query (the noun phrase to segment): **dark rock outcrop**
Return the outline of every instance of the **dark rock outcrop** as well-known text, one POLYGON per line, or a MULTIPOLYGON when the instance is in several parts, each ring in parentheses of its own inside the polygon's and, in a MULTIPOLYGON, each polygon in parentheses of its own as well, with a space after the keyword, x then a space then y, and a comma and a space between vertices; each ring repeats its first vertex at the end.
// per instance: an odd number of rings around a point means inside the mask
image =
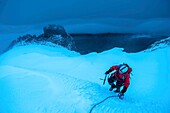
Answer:
POLYGON ((59 26, 61 25, 56 25, 52 24, 52 25, 45 26, 43 29, 44 33, 38 36, 34 35, 26 34, 28 35, 21 36, 16 40, 13 41, 9 46, 7 50, 8 50, 14 47, 15 46, 19 46, 32 44, 36 44, 52 46, 54 47, 55 46, 60 45, 67 48, 67 49, 72 50, 76 50, 75 43, 72 37, 68 34, 66 32, 64 28, 65 27, 59 26))
POLYGON ((46 26, 43 28, 44 34, 43 33, 44 37, 48 37, 48 38, 55 35, 60 35, 64 38, 67 38, 68 35, 65 30, 63 26, 59 25, 52 24, 47 26, 46 26))

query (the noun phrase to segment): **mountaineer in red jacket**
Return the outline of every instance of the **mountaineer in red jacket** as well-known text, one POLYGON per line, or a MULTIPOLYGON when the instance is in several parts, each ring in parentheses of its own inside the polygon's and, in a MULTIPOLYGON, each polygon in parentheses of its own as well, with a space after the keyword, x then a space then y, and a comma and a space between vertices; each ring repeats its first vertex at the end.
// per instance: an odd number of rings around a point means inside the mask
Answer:
POLYGON ((105 72, 105 74, 109 74, 111 72, 115 70, 116 71, 112 74, 111 75, 108 79, 108 82, 111 86, 109 90, 111 91, 115 88, 117 89, 113 92, 120 93, 118 94, 119 98, 123 99, 124 95, 124 94, 127 90, 128 86, 129 88, 130 82, 130 72, 132 71, 132 67, 131 69, 128 64, 123 64, 125 63, 118 65, 117 65, 110 67, 110 69, 109 70, 105 72), (124 86, 122 90, 120 92, 120 87, 123 86, 124 86), (116 85, 113 83, 116 82, 116 85))

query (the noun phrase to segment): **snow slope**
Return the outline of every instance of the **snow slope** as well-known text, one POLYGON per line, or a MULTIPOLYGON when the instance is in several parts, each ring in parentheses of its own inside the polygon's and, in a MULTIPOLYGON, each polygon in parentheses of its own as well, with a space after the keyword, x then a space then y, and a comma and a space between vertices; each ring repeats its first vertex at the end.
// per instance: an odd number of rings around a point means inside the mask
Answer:
POLYGON ((128 63, 133 68, 133 75, 131 78, 131 85, 125 95, 124 101, 116 97, 110 98, 95 107, 92 112, 95 113, 121 113, 125 112, 134 113, 170 113, 170 100, 169 95, 170 91, 169 87, 170 75, 170 60, 169 62, 170 54, 170 48, 168 47, 150 52, 144 52, 129 54, 122 52, 123 49, 117 48, 101 53, 93 53, 85 55, 81 55, 77 53, 61 47, 55 48, 37 45, 16 47, 0 56, 0 90, 1 88, 0 97, 0 113, 88 113, 94 105, 109 96, 117 96, 117 94, 108 91, 109 86, 108 84, 102 85, 102 81, 98 78, 104 78, 104 72, 110 68, 110 66, 124 62, 128 63))
POLYGON ((1 0, 0 3, 0 54, 5 50, 12 41, 16 39, 20 36, 27 34, 32 34, 41 35, 43 27, 49 24, 59 24, 63 26, 68 33, 100 33, 135 33, 165 35, 170 35, 170 9, 169 4, 170 6, 170 1, 168 0, 124 0, 126 1, 118 0, 106 0, 108 1, 100 0, 61 0, 63 1, 57 0, 1 0))

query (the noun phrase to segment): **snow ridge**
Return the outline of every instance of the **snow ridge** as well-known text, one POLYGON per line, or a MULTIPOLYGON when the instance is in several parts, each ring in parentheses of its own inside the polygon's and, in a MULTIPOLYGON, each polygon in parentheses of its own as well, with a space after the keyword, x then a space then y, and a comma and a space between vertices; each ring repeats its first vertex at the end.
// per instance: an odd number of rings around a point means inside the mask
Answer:
POLYGON ((169 46, 170 46, 170 37, 168 37, 168 38, 160 40, 161 41, 158 41, 151 45, 149 49, 147 50, 144 51, 154 51, 158 49, 165 48, 169 46))

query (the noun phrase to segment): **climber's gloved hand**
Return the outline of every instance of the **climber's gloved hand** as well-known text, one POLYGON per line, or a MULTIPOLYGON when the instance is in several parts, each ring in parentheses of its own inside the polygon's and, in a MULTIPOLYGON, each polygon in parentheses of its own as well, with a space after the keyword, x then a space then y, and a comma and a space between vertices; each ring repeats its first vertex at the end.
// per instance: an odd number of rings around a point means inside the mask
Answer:
POLYGON ((124 93, 120 92, 118 95, 119 98, 122 99, 124 98, 124 93))

